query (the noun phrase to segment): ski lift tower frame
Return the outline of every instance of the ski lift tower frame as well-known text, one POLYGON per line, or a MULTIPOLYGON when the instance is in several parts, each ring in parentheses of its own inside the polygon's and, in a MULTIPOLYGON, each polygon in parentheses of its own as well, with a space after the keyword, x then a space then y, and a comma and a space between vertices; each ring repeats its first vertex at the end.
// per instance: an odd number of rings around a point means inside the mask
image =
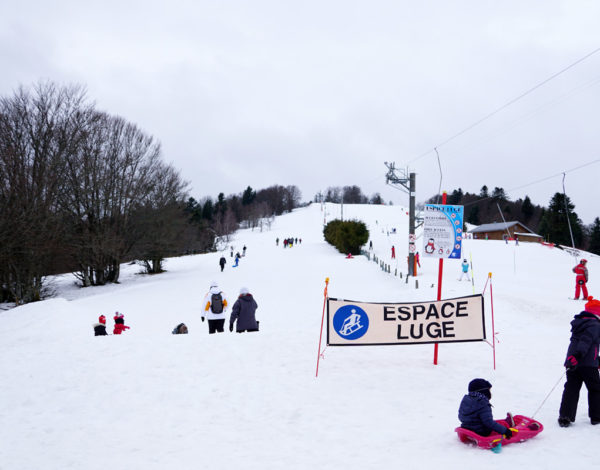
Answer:
POLYGON ((386 184, 398 189, 408 192, 409 196, 409 225, 408 248, 408 276, 414 276, 415 255, 416 251, 415 236, 415 224, 416 220, 415 211, 416 185, 416 174, 413 172, 409 173, 407 169, 401 170, 401 176, 396 175, 395 163, 384 162, 388 170, 386 177, 386 184))

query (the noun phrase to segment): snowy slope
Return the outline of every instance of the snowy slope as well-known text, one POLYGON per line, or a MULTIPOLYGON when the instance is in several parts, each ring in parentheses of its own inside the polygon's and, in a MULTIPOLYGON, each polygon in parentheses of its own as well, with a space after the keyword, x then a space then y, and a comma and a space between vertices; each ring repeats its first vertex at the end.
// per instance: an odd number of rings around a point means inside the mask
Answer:
MULTIPOLYGON (((524 243, 517 247, 496 241, 465 240, 464 253, 474 260, 476 292, 482 292, 488 273, 492 272, 497 349, 497 371, 492 370, 492 349, 484 342, 440 345, 439 365, 433 366, 433 345, 326 348, 317 379, 315 373, 325 277, 330 277, 329 296, 364 301, 435 300, 438 260, 422 259, 418 286, 393 275, 395 270, 405 271, 407 220, 406 210, 396 206, 344 205, 344 219, 357 218, 369 224, 375 253, 393 268, 390 275, 363 256, 348 260, 322 240, 323 221, 340 216, 341 206, 328 204, 325 211, 315 204, 277 218, 270 231, 239 231, 232 242, 237 252, 244 244, 249 248, 238 268, 231 268, 232 258, 222 274, 218 268, 219 253, 168 259, 166 273, 156 276, 137 275, 138 266, 124 265, 121 285, 78 289, 71 274, 55 278, 56 298, 0 313, 0 403, 0 469, 232 469, 274 469, 455 468, 484 465, 488 468, 526 467, 551 469, 594 464, 600 428, 589 425, 586 398, 582 395, 576 425, 566 430, 556 424, 562 381, 535 417, 547 427, 542 434, 524 444, 508 446, 499 455, 460 444, 455 435, 458 405, 472 377, 485 377, 493 383, 494 414, 502 418, 506 411, 533 415, 564 371, 562 365, 569 336, 569 321, 584 305, 572 300, 575 260, 563 251, 524 243), (218 281, 233 303, 241 286, 247 286, 257 299, 260 333, 207 335, 207 325, 200 321, 200 304, 212 279, 218 281), (117 309, 131 327, 123 336, 93 337, 92 325, 102 313, 111 319, 117 309), (302 237, 302 244, 289 249, 275 246, 275 238, 302 237), (189 327, 190 335, 171 335, 172 328, 183 320, 189 327), (396 246, 397 260, 390 260, 390 246, 396 246)), ((447 260, 444 265, 443 298, 473 294, 471 283, 458 281, 460 262, 447 260)), ((599 257, 588 256, 592 294, 600 290, 596 275, 600 270, 599 257)), ((490 314, 489 287, 486 292, 486 316, 490 314)))

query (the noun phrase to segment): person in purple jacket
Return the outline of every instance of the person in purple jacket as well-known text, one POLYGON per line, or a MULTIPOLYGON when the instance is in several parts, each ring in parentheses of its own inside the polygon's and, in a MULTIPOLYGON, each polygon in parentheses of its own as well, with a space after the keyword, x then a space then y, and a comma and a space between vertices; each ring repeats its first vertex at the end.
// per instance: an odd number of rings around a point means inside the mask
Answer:
POLYGON ((514 422, 510 413, 507 414, 506 420, 494 421, 492 413, 490 401, 491 397, 491 383, 486 380, 477 377, 468 384, 468 394, 464 396, 460 404, 458 415, 462 428, 470 430, 482 436, 488 436, 494 431, 510 440, 516 430, 512 429, 514 422))
POLYGON ((259 322, 256 320, 255 313, 258 307, 257 303, 246 287, 242 287, 240 290, 240 294, 233 306, 230 318, 229 330, 232 332, 236 321, 237 321, 236 329, 237 333, 259 331, 259 322))
POLYGON ((566 374, 567 379, 565 384, 560 407, 558 422, 561 427, 568 427, 575 420, 580 391, 584 382, 588 391, 588 414, 592 425, 600 424, 600 377, 598 369, 599 365, 600 321, 600 301, 590 296, 585 306, 585 310, 575 316, 571 323, 571 336, 564 365, 567 369, 566 374))

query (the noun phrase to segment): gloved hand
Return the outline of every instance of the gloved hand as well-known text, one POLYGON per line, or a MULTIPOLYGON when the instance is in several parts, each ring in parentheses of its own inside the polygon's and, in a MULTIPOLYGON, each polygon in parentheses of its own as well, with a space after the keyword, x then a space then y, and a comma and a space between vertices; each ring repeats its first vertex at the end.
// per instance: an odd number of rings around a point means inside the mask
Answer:
POLYGON ((205 321, 205 317, 200 318, 202 319, 202 323, 203 322, 205 321))
POLYGON ((233 332, 233 324, 230 324, 229 327, 229 331, 232 332, 233 332))
POLYGON ((572 371, 576 369, 578 365, 578 361, 576 357, 573 355, 569 356, 568 356, 564 364, 567 370, 572 371))

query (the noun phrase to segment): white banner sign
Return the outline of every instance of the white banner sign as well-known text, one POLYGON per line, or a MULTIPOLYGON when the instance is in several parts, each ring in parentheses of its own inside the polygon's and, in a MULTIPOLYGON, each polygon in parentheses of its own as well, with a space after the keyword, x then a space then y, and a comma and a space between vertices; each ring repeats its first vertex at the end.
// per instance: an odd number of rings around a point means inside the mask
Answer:
POLYGON ((327 344, 331 346, 414 344, 453 342, 485 341, 484 303, 482 294, 465 297, 427 302, 405 303, 370 303, 328 298, 327 305, 327 344))

